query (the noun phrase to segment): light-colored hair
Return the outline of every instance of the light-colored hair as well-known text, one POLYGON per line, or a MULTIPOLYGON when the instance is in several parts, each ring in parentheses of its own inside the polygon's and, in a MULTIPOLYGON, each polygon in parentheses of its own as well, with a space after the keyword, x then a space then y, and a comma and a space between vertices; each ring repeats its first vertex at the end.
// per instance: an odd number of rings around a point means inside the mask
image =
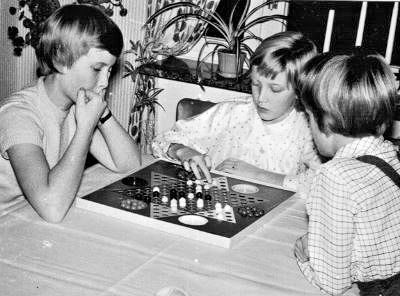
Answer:
POLYGON ((381 135, 386 127, 390 125, 393 117, 395 103, 397 99, 395 78, 390 68, 381 56, 375 54, 371 55, 359 53, 351 55, 338 55, 322 54, 310 60, 304 69, 300 79, 299 87, 301 91, 300 96, 304 106, 312 113, 321 131, 326 132, 332 132, 346 136, 358 137, 368 135, 381 135))
POLYGON ((121 31, 113 21, 99 9, 93 6, 72 4, 62 6, 57 10, 46 20, 41 28, 41 35, 36 52, 40 67, 41 74, 46 75, 58 72, 56 65, 71 67, 78 58, 88 53, 91 48, 97 48, 106 50, 115 57, 119 57, 123 47, 123 39, 121 31))
POLYGON ((287 75, 288 82, 295 88, 299 74, 308 60, 309 60, 317 54, 317 49, 314 43, 299 32, 285 31, 273 35, 263 40, 261 43, 256 49, 250 61, 251 68, 256 67, 257 71, 263 76, 273 78, 280 73, 285 72, 287 75))

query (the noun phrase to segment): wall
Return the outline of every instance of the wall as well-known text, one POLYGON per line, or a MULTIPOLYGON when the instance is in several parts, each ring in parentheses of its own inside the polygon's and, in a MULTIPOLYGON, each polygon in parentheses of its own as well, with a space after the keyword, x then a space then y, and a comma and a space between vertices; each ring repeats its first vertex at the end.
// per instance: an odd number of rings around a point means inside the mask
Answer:
MULTIPOLYGON (((36 79, 36 69, 37 65, 33 49, 31 47, 25 48, 21 57, 16 57, 12 55, 13 49, 10 41, 7 36, 7 30, 9 25, 17 25, 20 30, 24 30, 20 22, 18 22, 16 16, 11 16, 8 11, 10 6, 18 6, 18 0, 2 0, 0 3, 0 98, 3 98, 31 83, 36 79)), ((129 39, 135 41, 141 38, 141 27, 145 19, 145 11, 146 1, 140 0, 125 0, 124 5, 128 10, 128 15, 125 17, 120 17, 117 9, 114 10, 115 16, 111 17, 120 27, 124 37, 125 49, 129 49, 129 39)), ((128 127, 129 113, 131 102, 133 84, 129 78, 121 79, 123 68, 114 78, 111 82, 110 89, 109 104, 114 114, 124 127, 128 127)), ((59 0, 61 5, 72 3, 72 0, 59 0)))
POLYGON ((204 92, 198 85, 182 82, 163 79, 156 79, 157 87, 164 89, 159 96, 158 101, 163 106, 164 110, 160 107, 156 107, 156 114, 157 120, 156 127, 156 134, 170 129, 175 121, 176 115, 176 107, 179 100, 183 98, 198 98, 215 102, 219 102, 233 98, 250 95, 245 93, 210 87, 206 87, 204 92))

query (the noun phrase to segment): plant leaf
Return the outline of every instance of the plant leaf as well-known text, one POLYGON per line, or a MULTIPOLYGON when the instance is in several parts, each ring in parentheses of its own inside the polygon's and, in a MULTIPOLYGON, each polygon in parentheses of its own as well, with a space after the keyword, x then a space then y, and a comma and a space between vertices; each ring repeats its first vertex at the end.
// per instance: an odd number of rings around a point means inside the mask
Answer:
POLYGON ((246 16, 243 20, 240 21, 240 25, 239 28, 243 26, 252 15, 262 8, 266 6, 280 2, 290 2, 290 0, 268 0, 270 1, 266 1, 252 9, 246 16))
POLYGON ((282 19, 286 19, 288 18, 284 15, 276 14, 274 15, 268 16, 264 16, 256 19, 252 21, 238 31, 236 36, 239 37, 249 30, 252 27, 257 24, 263 23, 269 21, 275 20, 279 21, 282 19))
POLYGON ((194 7, 198 8, 199 6, 193 3, 189 2, 179 2, 175 3, 167 5, 160 9, 154 12, 146 21, 144 25, 145 26, 146 26, 160 15, 170 10, 184 6, 190 7, 194 7))
POLYGON ((235 31, 240 30, 245 23, 246 21, 251 1, 250 0, 246 0, 246 3, 245 8, 237 24, 237 27, 235 31))

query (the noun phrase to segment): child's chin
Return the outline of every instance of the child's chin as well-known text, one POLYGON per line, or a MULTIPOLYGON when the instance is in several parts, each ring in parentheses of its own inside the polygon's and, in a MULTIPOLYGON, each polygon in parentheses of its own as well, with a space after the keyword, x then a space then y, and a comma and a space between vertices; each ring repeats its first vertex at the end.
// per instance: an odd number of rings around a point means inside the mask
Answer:
POLYGON ((258 113, 260 117, 263 121, 273 121, 277 119, 276 116, 275 116, 269 112, 267 111, 266 113, 265 111, 263 112, 259 110, 258 109, 258 113))

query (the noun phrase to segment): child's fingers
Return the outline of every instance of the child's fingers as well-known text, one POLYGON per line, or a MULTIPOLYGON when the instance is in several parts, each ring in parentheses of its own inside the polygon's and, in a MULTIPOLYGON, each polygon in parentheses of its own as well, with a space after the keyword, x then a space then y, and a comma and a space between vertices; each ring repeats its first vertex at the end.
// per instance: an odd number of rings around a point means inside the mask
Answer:
POLYGON ((295 243, 294 251, 294 255, 303 263, 309 260, 307 245, 305 245, 307 242, 307 238, 303 237, 298 238, 295 243))
POLYGON ((206 165, 208 169, 211 169, 212 164, 211 159, 208 155, 204 155, 204 160, 206 165))
POLYGON ((103 97, 100 95, 92 91, 88 90, 86 91, 86 95, 90 102, 91 101, 93 100, 97 102, 103 101, 103 97))
POLYGON ((194 174, 196 178, 197 179, 201 179, 201 177, 200 173, 198 169, 197 163, 196 162, 192 160, 191 162, 190 160, 190 166, 191 170, 194 174))
POLYGON ((183 164, 185 170, 187 171, 191 171, 189 163, 189 161, 184 161, 183 164))
POLYGON ((81 88, 80 87, 77 93, 77 97, 76 104, 79 106, 84 104, 85 102, 86 97, 86 93, 85 89, 81 88))

